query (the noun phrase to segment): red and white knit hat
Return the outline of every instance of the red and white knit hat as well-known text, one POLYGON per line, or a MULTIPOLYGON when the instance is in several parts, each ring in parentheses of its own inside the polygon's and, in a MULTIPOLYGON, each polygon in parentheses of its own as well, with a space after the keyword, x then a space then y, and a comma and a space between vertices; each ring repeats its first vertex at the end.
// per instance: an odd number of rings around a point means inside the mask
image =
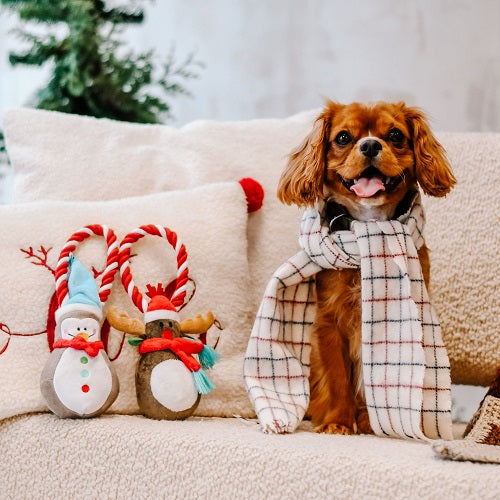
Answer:
POLYGON ((148 305, 147 311, 144 314, 144 322, 147 323, 158 320, 163 319, 170 319, 179 322, 180 320, 179 316, 175 307, 169 299, 163 295, 155 295, 151 300, 148 305))

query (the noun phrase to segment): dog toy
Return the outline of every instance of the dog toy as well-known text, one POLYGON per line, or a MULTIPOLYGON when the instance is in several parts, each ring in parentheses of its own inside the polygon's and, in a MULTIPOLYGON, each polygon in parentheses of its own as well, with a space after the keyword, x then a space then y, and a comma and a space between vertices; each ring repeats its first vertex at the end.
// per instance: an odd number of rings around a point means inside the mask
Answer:
POLYGON ((129 339, 129 344, 138 346, 140 356, 136 368, 136 391, 138 404, 142 413, 149 418, 174 420, 187 418, 192 415, 199 403, 202 394, 206 394, 215 388, 204 370, 212 367, 220 356, 215 350, 199 341, 187 336, 206 333, 214 322, 214 316, 210 311, 203 317, 199 315, 193 319, 180 320, 178 310, 184 303, 188 278, 187 251, 174 232, 161 226, 147 225, 138 228, 127 235, 121 243, 119 260, 122 283, 138 309, 144 313, 144 322, 119 312, 114 306, 109 309, 107 317, 111 326, 126 333, 137 335, 129 339), (148 285, 148 295, 151 299, 148 303, 134 283, 130 269, 130 247, 139 239, 148 234, 163 237, 175 248, 178 269, 175 285, 175 289, 170 298, 160 283, 156 288, 148 285))
POLYGON ((450 441, 446 441, 442 440, 432 443, 432 448, 437 455, 445 458, 460 461, 469 461, 500 464, 500 366, 497 370, 496 375, 480 405, 465 429, 462 439, 457 439, 450 441))
POLYGON ((56 270, 56 290, 59 306, 55 313, 56 324, 55 337, 52 351, 41 374, 40 389, 49 409, 59 417, 92 417, 103 413, 114 401, 118 395, 119 385, 118 379, 105 351, 103 342, 99 339, 103 316, 102 307, 109 295, 114 276, 117 270, 118 246, 113 231, 104 226, 94 225, 84 228, 71 236, 61 252, 56 270), (100 289, 98 290, 93 276, 72 253, 78 243, 93 235, 104 236, 108 245, 107 265, 102 277, 100 289))

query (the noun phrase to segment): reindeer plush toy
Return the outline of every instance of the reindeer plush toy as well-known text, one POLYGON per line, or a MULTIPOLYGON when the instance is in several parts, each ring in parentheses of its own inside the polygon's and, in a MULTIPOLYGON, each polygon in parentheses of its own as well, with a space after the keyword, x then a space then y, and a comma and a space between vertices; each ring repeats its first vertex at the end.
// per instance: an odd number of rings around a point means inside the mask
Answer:
POLYGON ((131 345, 138 346, 140 356, 136 369, 136 391, 139 408, 145 416, 157 419, 184 419, 192 415, 199 403, 201 394, 206 394, 215 388, 203 369, 212 367, 219 357, 214 349, 205 345, 200 341, 187 336, 205 333, 214 324, 214 316, 210 311, 203 318, 200 314, 194 319, 180 320, 178 312, 186 303, 186 294, 189 272, 186 249, 175 232, 166 227, 151 224, 138 227, 125 236, 121 244, 118 258, 122 283, 137 308, 144 313, 144 323, 117 312, 116 308, 109 308, 107 317, 111 326, 126 333, 138 335, 128 340, 131 345), (164 290, 160 283, 155 287, 147 284, 149 303, 138 289, 133 280, 130 268, 131 246, 145 235, 159 236, 167 240, 176 253, 177 271, 176 279, 164 290))
POLYGON ((198 315, 193 319, 180 320, 178 313, 170 300, 162 294, 161 286, 157 286, 160 292, 152 298, 144 315, 144 324, 139 320, 118 312, 116 308, 110 307, 107 317, 111 326, 126 333, 139 335, 129 339, 129 344, 138 346, 140 356, 136 369, 136 389, 138 405, 144 415, 151 418, 173 420, 186 418, 192 415, 199 403, 201 394, 206 394, 215 388, 204 370, 213 366, 219 355, 214 349, 185 335, 205 333, 214 323, 214 315, 208 311, 205 316, 198 315))

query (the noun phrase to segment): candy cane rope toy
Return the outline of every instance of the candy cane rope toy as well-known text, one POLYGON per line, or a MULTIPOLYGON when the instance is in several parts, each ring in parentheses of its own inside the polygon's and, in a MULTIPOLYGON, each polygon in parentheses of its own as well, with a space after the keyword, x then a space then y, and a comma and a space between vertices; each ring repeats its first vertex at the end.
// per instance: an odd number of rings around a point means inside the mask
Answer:
POLYGON ((70 255, 82 241, 92 236, 100 236, 105 238, 108 250, 107 253, 106 267, 102 275, 101 284, 99 290, 99 297, 102 303, 105 303, 109 296, 115 275, 118 269, 119 248, 116 236, 113 230, 103 225, 96 224, 86 226, 73 234, 68 240, 61 251, 55 273, 56 285, 56 293, 59 306, 62 306, 68 297, 68 283, 67 285, 69 259, 70 255))
POLYGON ((187 286, 189 271, 187 261, 187 254, 186 249, 175 232, 166 227, 151 224, 138 227, 125 236, 120 245, 120 250, 118 260, 122 282, 128 294, 136 306, 141 312, 146 313, 148 306, 148 302, 138 289, 133 280, 130 268, 130 249, 133 244, 146 235, 158 236, 166 239, 175 250, 178 269, 176 279, 176 288, 170 300, 177 310, 183 305, 186 295, 187 286))

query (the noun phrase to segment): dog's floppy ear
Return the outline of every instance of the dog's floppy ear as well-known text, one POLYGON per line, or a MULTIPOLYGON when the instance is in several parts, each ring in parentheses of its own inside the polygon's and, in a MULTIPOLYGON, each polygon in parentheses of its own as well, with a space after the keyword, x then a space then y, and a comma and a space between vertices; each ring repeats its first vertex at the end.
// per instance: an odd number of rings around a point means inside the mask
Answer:
POLYGON ((281 202, 288 204, 295 204, 299 206, 312 206, 317 199, 323 197, 323 186, 326 155, 326 150, 328 143, 331 123, 332 109, 336 104, 329 102, 327 107, 317 118, 311 131, 301 146, 290 154, 287 166, 280 178, 277 195, 281 202))
POLYGON ((404 107, 403 109, 410 132, 414 150, 416 175, 419 184, 425 194, 436 197, 446 196, 455 184, 456 180, 447 159, 443 148, 433 135, 423 113, 418 108, 404 107))

